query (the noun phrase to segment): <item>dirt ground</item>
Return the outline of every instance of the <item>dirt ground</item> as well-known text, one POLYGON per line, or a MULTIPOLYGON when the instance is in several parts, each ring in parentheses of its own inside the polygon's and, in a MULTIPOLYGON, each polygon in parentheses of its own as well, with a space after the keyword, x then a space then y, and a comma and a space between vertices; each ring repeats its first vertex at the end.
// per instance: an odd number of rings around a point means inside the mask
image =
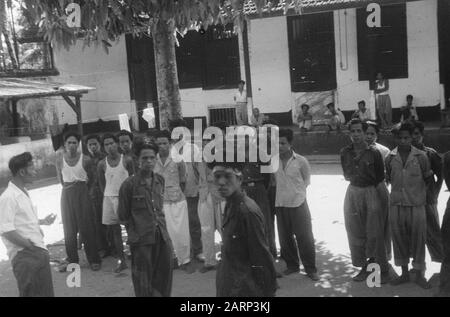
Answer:
MULTIPOLYGON (((336 164, 313 164, 312 186, 308 189, 308 200, 312 214, 317 253, 317 264, 321 280, 314 283, 301 273, 279 279, 280 288, 276 295, 281 297, 324 296, 366 296, 419 296, 424 297, 433 296, 437 289, 437 280, 434 274, 439 272, 440 264, 431 263, 427 254, 427 278, 432 278, 433 289, 426 291, 411 283, 396 287, 388 285, 380 288, 368 288, 365 283, 355 283, 350 280, 355 271, 351 264, 347 238, 343 218, 343 202, 347 184, 343 178, 340 166, 336 164)), ((84 259, 82 263, 81 288, 68 288, 66 282, 69 273, 59 273, 53 270, 53 277, 56 297, 125 297, 134 296, 131 278, 131 273, 129 269, 118 275, 113 272, 115 261, 111 257, 103 262, 101 271, 93 272, 88 268, 84 259)), ((38 210, 40 218, 52 212, 58 214, 58 218, 53 226, 43 228, 52 259, 56 261, 65 258, 59 202, 61 189, 60 185, 49 185, 31 191, 31 197, 38 210)), ((174 274, 172 295, 176 297, 202 297, 215 296, 215 272, 187 274, 177 269, 174 274)), ((17 287, 4 246, 0 242, 0 297, 10 296, 14 297, 18 295, 17 287)), ((450 194, 443 190, 439 200, 439 213, 442 218, 450 194)), ((285 269, 283 261, 279 260, 276 267, 280 271, 285 269)), ((80 252, 81 260, 85 258, 83 252, 80 252)), ((198 269, 201 264, 196 264, 198 269)))

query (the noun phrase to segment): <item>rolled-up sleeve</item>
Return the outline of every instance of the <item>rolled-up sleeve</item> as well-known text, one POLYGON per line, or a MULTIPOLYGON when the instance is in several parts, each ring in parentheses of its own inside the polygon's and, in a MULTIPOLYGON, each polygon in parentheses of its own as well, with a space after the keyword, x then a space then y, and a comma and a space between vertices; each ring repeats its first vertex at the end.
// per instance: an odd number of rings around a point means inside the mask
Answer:
POLYGON ((419 161, 423 176, 424 179, 427 179, 433 176, 433 171, 432 173, 430 161, 426 155, 424 154, 419 156, 418 157, 419 161))
POLYGON ((300 170, 306 185, 308 186, 311 185, 311 168, 307 159, 305 158, 304 157, 301 163, 300 170))
POLYGON ((0 198, 0 235, 2 235, 6 233, 11 232, 16 230, 16 228, 14 223, 16 211, 16 204, 13 199, 12 199, 8 197, 3 197, 5 198, 0 198))

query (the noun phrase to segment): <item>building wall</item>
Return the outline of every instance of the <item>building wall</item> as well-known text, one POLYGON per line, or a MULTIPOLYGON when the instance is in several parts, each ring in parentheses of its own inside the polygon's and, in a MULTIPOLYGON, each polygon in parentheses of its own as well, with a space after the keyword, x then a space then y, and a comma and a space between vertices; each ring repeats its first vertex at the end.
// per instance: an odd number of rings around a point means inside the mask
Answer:
MULTIPOLYGON (((55 51, 55 64, 61 74, 56 80, 64 82, 77 83, 97 88, 83 97, 82 102, 83 121, 91 122, 100 119, 105 121, 118 120, 117 115, 124 113, 135 115, 136 109, 135 104, 130 98, 126 45, 124 36, 119 42, 114 44, 108 54, 100 47, 86 47, 83 51, 83 45, 81 41, 74 47, 67 51, 63 49, 55 51)), ((208 105, 234 104, 234 89, 203 90, 201 87, 193 89, 180 89, 183 116, 188 117, 208 116, 208 105)), ((60 119, 62 123, 76 124, 76 117, 72 110, 62 101, 58 102, 60 119)), ((245 69, 243 61, 242 39, 239 43, 241 59, 241 76, 245 79, 245 69)))
MULTIPOLYGON (((408 69, 409 79, 390 79, 390 94, 393 107, 398 108, 402 106, 408 93, 414 95, 418 106, 434 106, 440 103, 439 62, 437 20, 437 0, 426 0, 407 3, 407 31, 408 53, 408 69)), ((355 109, 357 100, 370 100, 369 81, 358 81, 357 31, 356 26, 356 9, 349 9, 347 13, 348 64, 346 66, 345 29, 345 21, 344 10, 335 12, 335 30, 336 52, 337 78, 338 87, 336 96, 339 107, 343 110, 355 109), (340 65, 341 59, 339 38, 341 38, 342 45, 341 49, 342 53, 343 70, 340 65), (339 15, 341 15, 341 25, 339 28, 339 15)))
MULTIPOLYGON (((135 112, 135 105, 130 99, 126 49, 124 37, 111 48, 109 54, 105 53, 102 47, 89 47, 82 50, 82 41, 68 51, 55 51, 55 62, 62 75, 57 80, 78 83, 97 88, 85 96, 82 102, 84 121, 117 120, 117 114, 135 112)), ((251 20, 249 24, 249 44, 253 97, 253 104, 264 113, 274 113, 287 112, 295 108, 301 100, 310 99, 309 95, 291 92, 287 23, 285 16, 251 20)), ((434 106, 440 102, 437 20, 437 0, 414 1, 407 4, 408 52, 409 79, 394 79, 390 81, 391 89, 390 93, 393 106, 397 108, 401 106, 407 94, 413 94, 419 106, 434 106)), ((368 81, 358 81, 356 9, 347 9, 347 27, 345 27, 344 10, 334 12, 335 22, 336 62, 338 87, 334 95, 335 102, 342 111, 356 109, 356 102, 363 99, 370 103, 371 95, 368 81), (347 34, 347 46, 345 46, 345 34, 347 34), (339 14, 342 18, 339 24, 339 14)), ((198 88, 181 90, 182 108, 184 117, 208 116, 207 108, 211 105, 233 104, 234 89, 218 90, 205 90, 198 88)), ((76 123, 75 116, 72 111, 64 102, 60 102, 60 122, 76 123)), ((245 80, 245 70, 243 58, 243 43, 241 38, 239 42, 241 61, 241 75, 245 80)))
MULTIPOLYGON (((254 104, 260 108, 262 112, 269 113, 287 112, 294 108, 296 104, 305 97, 303 93, 292 93, 289 68, 289 56, 287 26, 287 20, 285 16, 251 20, 250 37, 251 70, 253 86, 254 104)), ((405 79, 395 79, 390 81, 391 88, 390 93, 393 106, 397 108, 401 106, 407 94, 413 94, 419 106, 436 106, 440 101, 437 18, 437 0, 432 0, 407 3, 408 54, 409 78, 405 79)), ((345 26, 344 11, 335 11, 335 32, 337 79, 338 86, 335 95, 335 102, 342 111, 356 109, 356 102, 363 99, 369 102, 371 95, 368 81, 358 81, 356 9, 348 9, 347 14, 347 37, 348 45, 346 50, 345 43, 345 26), (338 13, 341 15, 341 26, 339 27, 338 13), (341 69, 341 54, 342 50, 343 67, 341 69), (342 37, 342 48, 339 41, 342 37), (348 64, 345 57, 348 54, 348 64)))
MULTIPOLYGON (((83 96, 82 101, 82 109, 83 121, 90 122, 100 119, 105 121, 118 120, 118 115, 124 113, 130 113, 135 111, 135 107, 130 100, 130 95, 125 37, 123 37, 109 49, 108 55, 101 45, 97 47, 95 45, 83 48, 83 42, 80 41, 68 51, 64 49, 59 50, 55 50, 55 64, 61 75, 53 80, 58 81, 81 84, 87 86, 95 87, 96 89, 83 96)), ((60 121, 64 123, 76 124, 76 117, 71 108, 63 101, 58 101, 60 121)))

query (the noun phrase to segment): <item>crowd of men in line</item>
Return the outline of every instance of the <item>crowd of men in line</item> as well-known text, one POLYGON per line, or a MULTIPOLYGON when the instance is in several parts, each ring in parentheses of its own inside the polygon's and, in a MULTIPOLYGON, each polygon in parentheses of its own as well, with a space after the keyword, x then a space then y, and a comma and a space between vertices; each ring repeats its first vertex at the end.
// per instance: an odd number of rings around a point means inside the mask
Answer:
POLYGON ((433 149, 424 145, 424 124, 415 120, 407 120, 393 130, 398 146, 391 150, 377 143, 379 128, 374 122, 353 119, 349 124, 350 134, 353 143, 341 151, 341 160, 345 178, 350 182, 345 199, 344 208, 345 223, 347 231, 353 265, 362 269, 354 278, 354 281, 366 281, 369 274, 366 269, 370 263, 376 263, 380 265, 382 285, 389 282, 393 285, 399 285, 412 281, 424 289, 432 288, 425 276, 425 257, 427 248, 433 262, 443 263, 440 278, 441 282, 439 294, 448 296, 450 292, 449 274, 450 252, 450 209, 447 207, 441 229, 437 206, 439 194, 444 181, 450 186, 449 162, 450 153, 445 154, 443 158, 433 149), (395 265, 401 267, 401 275, 397 276, 390 268, 389 261, 392 257, 392 245, 395 265), (412 258, 412 271, 408 270, 412 258), (389 193, 387 185, 391 187, 389 193))
MULTIPOLYGON (((78 251, 82 242, 91 270, 101 270, 102 258, 113 255, 117 258, 117 274, 128 267, 122 237, 121 224, 127 229, 127 242, 130 247, 132 279, 136 296, 171 296, 173 269, 178 268, 192 274, 195 269, 194 262, 203 262, 202 273, 217 269, 216 296, 235 297, 273 297, 278 287, 277 278, 300 272, 300 260, 307 276, 314 281, 319 280, 316 264, 316 253, 310 212, 307 201, 307 190, 311 180, 311 170, 306 158, 296 153, 293 148, 294 134, 291 129, 279 129, 279 168, 271 174, 261 174, 261 162, 238 162, 223 154, 224 161, 208 163, 194 158, 202 153, 189 139, 172 140, 171 131, 156 131, 137 141, 132 133, 123 130, 119 134, 91 135, 85 139, 88 156, 80 151, 81 136, 70 131, 64 135, 64 145, 57 152, 57 172, 62 186, 61 209, 67 258, 58 269, 64 273, 70 263, 79 263, 78 251), (275 241, 275 215, 281 252, 280 256, 287 265, 282 275, 275 270, 275 260, 278 256, 275 241), (180 162, 174 160, 174 142, 183 142, 182 153, 192 159, 180 162), (220 260, 216 258, 215 231, 222 235, 220 260)), ((378 125, 353 118, 349 125, 352 144, 341 151, 344 176, 350 182, 344 204, 345 221, 353 265, 362 268, 353 281, 364 281, 368 278, 367 265, 378 262, 381 269, 381 282, 396 285, 409 282, 411 274, 414 281, 423 288, 431 287, 425 277, 425 244, 429 250, 433 261, 442 262, 441 291, 449 291, 449 208, 445 215, 441 235, 437 207, 437 198, 444 180, 450 185, 450 154, 445 155, 443 164, 437 152, 423 145, 424 126, 416 121, 404 122, 395 133, 399 146, 392 151, 377 143, 378 125), (395 265, 402 267, 401 276, 393 276, 389 263, 392 252, 393 246, 395 265), (408 271, 411 257, 413 272, 408 271)), ((11 159, 9 166, 13 177, 7 189, 0 198, 0 233, 7 248, 21 296, 54 296, 48 255, 39 225, 51 225, 55 219, 54 214, 40 221, 25 188, 35 174, 32 154, 25 153, 11 159)), ((186 126, 185 121, 172 122, 171 129, 186 126)), ((216 126, 225 132, 226 124, 219 122, 216 126)))

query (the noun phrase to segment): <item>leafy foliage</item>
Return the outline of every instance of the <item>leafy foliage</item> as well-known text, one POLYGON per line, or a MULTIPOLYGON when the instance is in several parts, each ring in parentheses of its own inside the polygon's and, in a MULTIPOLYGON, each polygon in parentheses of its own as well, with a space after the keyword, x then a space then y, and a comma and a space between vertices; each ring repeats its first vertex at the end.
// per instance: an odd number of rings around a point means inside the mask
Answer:
MULTIPOLYGON (((139 34, 144 33, 152 34, 155 26, 160 20, 175 24, 177 32, 184 34, 189 29, 202 27, 206 29, 211 25, 227 23, 233 21, 238 24, 243 21, 242 9, 246 0, 81 0, 75 1, 81 5, 81 29, 73 29, 68 27, 66 21, 67 15, 65 9, 72 0, 50 0, 46 1, 34 0, 23 0, 22 4, 26 11, 31 23, 39 25, 47 40, 67 48, 71 46, 79 37, 83 38, 88 46, 91 42, 102 43, 106 47, 110 46, 110 42, 117 40, 119 36, 125 33, 139 34)), ((255 5, 260 8, 267 4, 267 0, 254 0, 255 5)))

